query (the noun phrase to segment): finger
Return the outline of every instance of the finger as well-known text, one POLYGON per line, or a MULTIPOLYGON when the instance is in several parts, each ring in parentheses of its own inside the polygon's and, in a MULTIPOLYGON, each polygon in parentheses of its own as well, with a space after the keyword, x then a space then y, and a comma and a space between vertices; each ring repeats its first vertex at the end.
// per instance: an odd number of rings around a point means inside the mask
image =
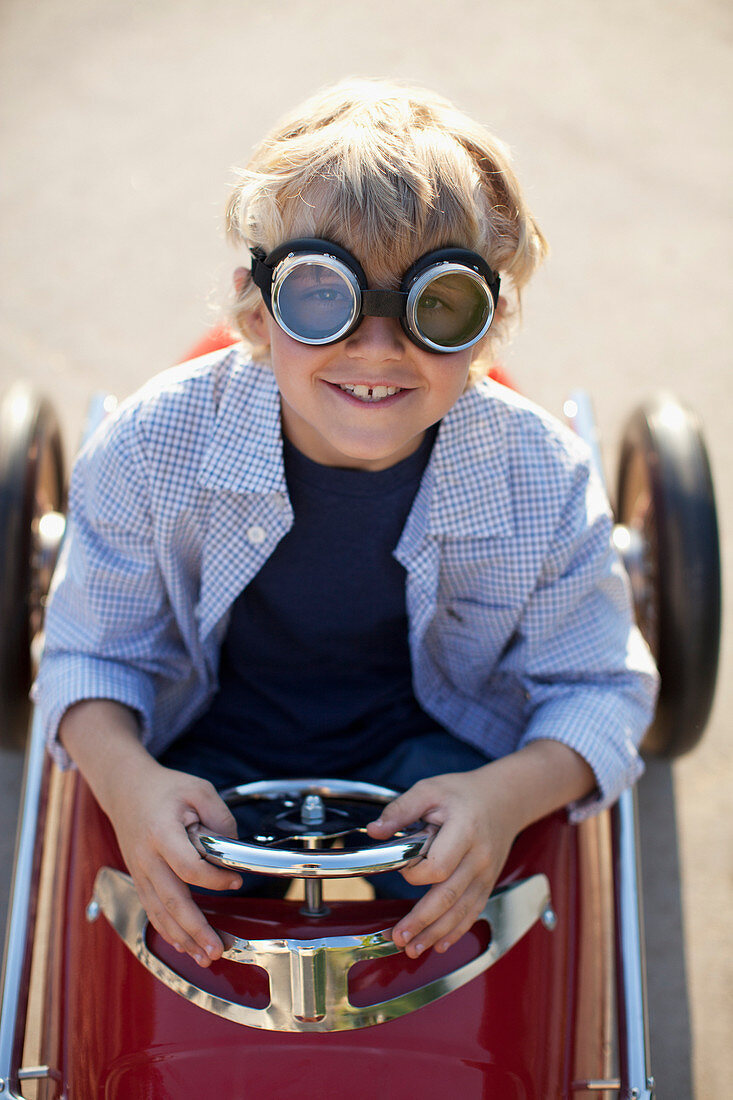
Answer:
POLYGON ((210 963, 208 956, 201 948, 167 912, 159 903, 159 899, 151 889, 146 890, 139 884, 137 888, 141 903, 147 914, 150 923, 162 937, 166 941, 180 953, 189 954, 200 966, 206 966, 210 963))
MULTIPOLYGON (((425 932, 458 904, 472 885, 472 876, 466 868, 460 867, 456 873, 447 881, 434 886, 422 897, 408 914, 397 923, 392 931, 392 937, 397 946, 405 947, 409 945, 425 947, 425 932)), ((466 914, 462 912, 457 920, 462 920, 466 914)))
POLYGON ((438 920, 425 928, 415 937, 414 948, 417 955, 419 947, 423 951, 431 947, 442 953, 459 940, 474 924, 483 910, 487 894, 482 890, 472 887, 456 901, 455 905, 438 920))
POLYGON ((465 920, 446 934, 439 933, 435 941, 435 950, 440 953, 445 952, 462 938, 474 925, 484 910, 488 896, 481 894, 473 908, 469 912, 465 920))
POLYGON ((231 870, 218 867, 206 860, 194 846, 186 830, 179 829, 165 838, 165 842, 159 847, 159 854, 181 881, 190 885, 213 890, 225 890, 238 889, 242 883, 241 877, 231 870))
POLYGON ((207 851, 201 839, 202 835, 207 836, 211 831, 202 826, 200 822, 196 822, 186 827, 186 835, 188 840, 202 864, 189 864, 190 854, 186 851, 185 858, 183 848, 179 848, 179 857, 187 859, 187 875, 182 876, 189 883, 200 887, 211 888, 208 883, 216 881, 210 873, 209 868, 217 870, 226 877, 219 879, 219 885, 212 888, 223 890, 239 889, 243 882, 240 874, 228 867, 220 867, 211 861, 207 851), (206 881, 195 881, 197 877, 202 879, 206 875, 206 881))
POLYGON ((403 877, 413 885, 430 885, 447 881, 462 861, 472 851, 471 834, 464 824, 454 818, 442 825, 433 840, 424 858, 417 860, 402 871, 403 877))
POLYGON ((223 944, 192 899, 189 890, 164 863, 160 862, 152 875, 142 876, 140 884, 144 898, 143 904, 153 924, 167 941, 187 952, 202 966, 208 966, 211 960, 218 958, 222 954, 223 944))

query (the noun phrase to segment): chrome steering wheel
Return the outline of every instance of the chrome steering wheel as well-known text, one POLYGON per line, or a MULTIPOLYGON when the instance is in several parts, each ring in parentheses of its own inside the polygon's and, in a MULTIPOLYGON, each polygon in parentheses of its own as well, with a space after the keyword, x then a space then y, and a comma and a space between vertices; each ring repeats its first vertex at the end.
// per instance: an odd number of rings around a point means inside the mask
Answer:
POLYGON ((241 785, 221 792, 222 799, 231 807, 253 802, 261 804, 262 813, 257 833, 241 841, 215 834, 199 824, 188 827, 189 836, 200 854, 213 864, 241 872, 251 872, 280 877, 306 879, 306 912, 313 916, 323 913, 321 879, 352 877, 398 870, 417 858, 425 857, 435 830, 419 822, 395 835, 386 842, 373 841, 366 832, 366 824, 373 819, 375 806, 383 806, 397 797, 398 791, 372 784, 332 779, 296 779, 292 780, 267 780, 241 785))

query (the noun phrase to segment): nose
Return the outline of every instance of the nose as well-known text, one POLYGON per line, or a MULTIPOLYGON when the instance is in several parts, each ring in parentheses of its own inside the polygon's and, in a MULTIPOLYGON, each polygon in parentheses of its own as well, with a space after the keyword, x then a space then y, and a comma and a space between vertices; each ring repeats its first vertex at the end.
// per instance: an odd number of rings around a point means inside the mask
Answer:
POLYGON ((405 346, 405 335, 397 318, 373 316, 365 316, 358 327, 346 340, 347 353, 355 358, 370 358, 384 361, 402 358, 405 346))

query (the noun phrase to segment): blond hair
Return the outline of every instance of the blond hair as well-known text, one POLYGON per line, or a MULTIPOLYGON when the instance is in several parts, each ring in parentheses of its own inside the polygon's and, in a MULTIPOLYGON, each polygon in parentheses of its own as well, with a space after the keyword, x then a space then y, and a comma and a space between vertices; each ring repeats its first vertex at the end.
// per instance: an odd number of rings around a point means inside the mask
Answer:
MULTIPOLYGON (((517 306, 524 286, 547 252, 547 244, 524 200, 505 146, 484 128, 457 110, 448 100, 426 90, 380 80, 348 79, 318 93, 278 123, 256 149, 247 168, 240 171, 226 208, 226 236, 237 246, 260 246, 267 252, 289 239, 312 236, 332 241, 351 251, 363 265, 371 286, 396 287, 403 273, 425 252, 450 245, 477 251, 513 287, 517 306)), ((247 317, 261 302, 260 292, 248 277, 239 289, 231 314, 235 327, 252 344, 247 317)), ((505 336, 511 310, 501 308, 472 370, 474 380, 485 372, 492 361, 496 344, 505 336)), ((254 348, 258 358, 266 358, 267 348, 254 348)))

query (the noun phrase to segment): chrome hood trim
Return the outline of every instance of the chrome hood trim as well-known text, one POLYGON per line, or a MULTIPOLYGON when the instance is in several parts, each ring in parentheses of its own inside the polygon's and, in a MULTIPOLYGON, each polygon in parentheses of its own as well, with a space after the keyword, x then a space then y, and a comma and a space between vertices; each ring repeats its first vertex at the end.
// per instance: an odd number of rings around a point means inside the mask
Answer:
POLYGON ((398 954, 387 930, 359 936, 321 937, 309 940, 282 939, 246 940, 218 930, 226 949, 222 958, 235 962, 256 965, 268 972, 271 1003, 264 1009, 249 1007, 211 994, 181 977, 151 952, 146 943, 147 917, 130 878, 117 870, 102 868, 98 873, 90 906, 92 918, 101 912, 144 967, 171 990, 206 1011, 245 1026, 284 1032, 325 1032, 361 1028, 394 1020, 441 998, 481 974, 512 948, 549 909, 550 897, 548 878, 540 873, 492 894, 478 920, 490 924, 491 942, 479 956, 451 973, 404 994, 368 1007, 355 1007, 348 998, 348 973, 356 962, 398 954))

